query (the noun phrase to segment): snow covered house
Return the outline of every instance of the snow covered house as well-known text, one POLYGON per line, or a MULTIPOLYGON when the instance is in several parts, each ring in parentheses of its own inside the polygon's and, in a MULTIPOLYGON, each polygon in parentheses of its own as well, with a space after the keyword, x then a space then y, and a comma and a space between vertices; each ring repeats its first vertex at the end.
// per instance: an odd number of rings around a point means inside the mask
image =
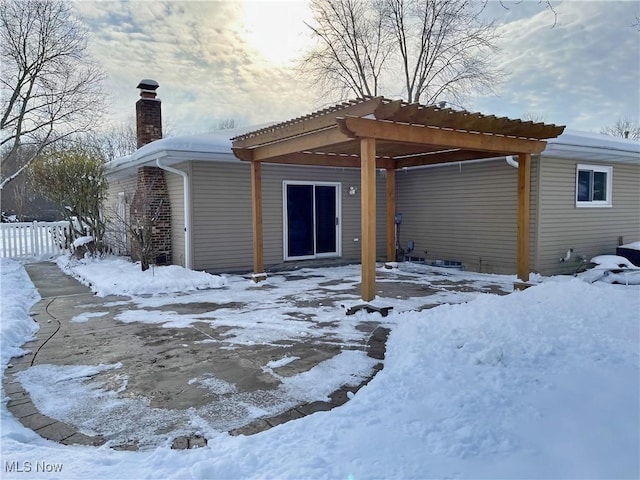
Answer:
MULTIPOLYGON (((270 127, 227 130, 211 134, 161 139, 160 102, 155 97, 156 82, 143 80, 137 110, 140 149, 107 165, 110 190, 109 210, 131 223, 134 216, 153 216, 156 261, 217 273, 255 270, 253 244, 263 245, 261 261, 267 270, 317 261, 343 263, 361 261, 363 190, 359 159, 347 154, 336 155, 330 166, 315 166, 311 150, 281 156, 261 165, 259 178, 252 169, 254 162, 238 158, 252 153, 245 146, 259 138, 261 151, 280 149, 277 139, 285 131, 294 136, 321 118, 334 123, 343 116, 372 119, 374 109, 395 110, 392 124, 411 125, 417 113, 438 119, 439 130, 452 131, 446 122, 453 118, 503 131, 491 131, 497 142, 509 141, 513 131, 532 136, 521 143, 543 145, 540 153, 531 154, 527 176, 519 177, 518 156, 498 155, 491 148, 438 150, 440 163, 418 162, 408 143, 395 143, 395 168, 379 168, 385 154, 383 143, 376 158, 374 201, 375 258, 388 261, 398 244, 404 249, 410 240, 414 248, 406 254, 429 261, 456 261, 469 270, 499 273, 515 273, 519 262, 518 249, 525 245, 528 270, 545 274, 563 273, 569 264, 560 261, 571 248, 574 257, 614 253, 617 245, 640 239, 640 143, 583 132, 566 132, 555 138, 565 128, 413 105, 377 98, 350 102, 270 127), (251 192, 258 181, 260 213, 251 215, 256 206, 251 192), (528 233, 527 243, 518 239, 518 230, 528 233), (303 167, 295 163, 305 153, 307 161, 303 167), (254 236, 259 221, 261 238, 254 236), (527 226, 520 225, 521 218, 529 218, 527 226), (519 178, 527 179, 519 188, 519 178)), ((313 132, 316 137, 334 135, 323 127, 313 132)), ((297 140, 283 138, 289 146, 297 140)))

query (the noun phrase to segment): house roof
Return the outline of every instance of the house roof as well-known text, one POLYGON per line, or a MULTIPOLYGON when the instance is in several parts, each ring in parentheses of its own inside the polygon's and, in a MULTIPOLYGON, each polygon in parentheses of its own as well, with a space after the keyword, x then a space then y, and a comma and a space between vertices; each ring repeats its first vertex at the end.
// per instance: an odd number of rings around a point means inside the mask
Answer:
POLYGON ((257 126, 223 130, 205 134, 165 138, 154 141, 141 147, 132 154, 112 160, 106 164, 108 175, 113 178, 130 177, 135 175, 138 167, 155 165, 156 160, 161 159, 164 165, 173 165, 191 160, 223 162, 241 162, 233 154, 231 147, 231 138, 257 126))
MULTIPOLYGON (((285 129, 293 135, 299 135, 315 123, 317 125, 322 114, 331 113, 356 116, 360 113, 369 111, 372 103, 361 100, 343 103, 314 113, 285 122, 260 125, 218 131, 207 134, 167 138, 155 141, 142 147, 130 155, 113 160, 106 165, 110 177, 128 177, 134 175, 139 166, 154 165, 157 159, 162 159, 164 165, 173 165, 190 160, 221 162, 241 162, 232 152, 232 140, 237 142, 260 137, 265 143, 273 135, 285 129)), ((573 159, 588 162, 629 163, 640 164, 640 142, 598 134, 573 130, 566 130, 556 138, 548 139, 542 155, 551 157, 573 159)), ((410 117, 411 112, 420 111, 424 122, 426 117, 440 119, 443 125, 457 117, 471 125, 475 121, 485 119, 489 125, 499 126, 506 123, 504 118, 438 108, 420 109, 413 105, 404 104, 406 108, 400 109, 391 118, 397 121, 410 117)), ((377 104, 388 110, 402 103, 384 99, 377 104)), ((537 124, 516 120, 512 127, 525 127, 537 124)), ((373 118, 370 113, 363 118, 373 118)))
POLYGON ((640 142, 632 140, 600 134, 571 130, 567 130, 557 138, 548 140, 546 149, 542 152, 544 156, 572 159, 588 162, 623 163, 640 164, 640 142))

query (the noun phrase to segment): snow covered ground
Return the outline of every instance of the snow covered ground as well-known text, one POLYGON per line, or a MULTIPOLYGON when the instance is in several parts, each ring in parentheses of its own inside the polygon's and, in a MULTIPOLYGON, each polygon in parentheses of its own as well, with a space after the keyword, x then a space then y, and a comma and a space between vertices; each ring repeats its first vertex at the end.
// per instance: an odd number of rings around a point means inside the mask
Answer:
MULTIPOLYGON (((639 478, 640 373, 639 362, 640 287, 594 283, 568 277, 544 278, 538 286, 505 296, 455 293, 444 289, 437 299, 443 305, 419 312, 409 310, 425 303, 423 299, 383 299, 396 307, 387 319, 392 325, 384 369, 344 406, 280 425, 257 435, 233 437, 225 433, 214 434, 204 449, 172 450, 167 446, 140 452, 123 452, 104 447, 65 446, 44 440, 17 422, 8 412, 4 401, 1 410, 2 478, 25 478, 25 468, 46 478, 514 478, 639 478)), ((38 296, 20 264, 3 258, 0 262, 2 367, 3 374, 9 359, 32 334, 35 327, 27 312, 38 296)), ((234 277, 190 278, 187 272, 173 269, 168 281, 145 300, 149 304, 165 301, 156 292, 194 290, 192 295, 172 296, 172 302, 218 291, 198 289, 225 285, 224 295, 240 295, 241 283, 234 277)), ((133 294, 131 285, 143 282, 122 280, 129 274, 116 275, 114 263, 93 262, 84 273, 98 292, 133 294), (103 287, 96 278, 111 281, 103 287)), ((505 284, 509 278, 452 271, 448 278, 486 284, 505 284)), ((308 283, 271 279, 271 286, 304 299, 308 283)), ((348 282, 357 276, 357 268, 319 269, 322 276, 348 282)), ((428 270, 415 275, 415 282, 430 281, 428 270)), ((164 278, 160 268, 153 275, 164 278)), ((336 281, 336 292, 344 287, 336 281)))

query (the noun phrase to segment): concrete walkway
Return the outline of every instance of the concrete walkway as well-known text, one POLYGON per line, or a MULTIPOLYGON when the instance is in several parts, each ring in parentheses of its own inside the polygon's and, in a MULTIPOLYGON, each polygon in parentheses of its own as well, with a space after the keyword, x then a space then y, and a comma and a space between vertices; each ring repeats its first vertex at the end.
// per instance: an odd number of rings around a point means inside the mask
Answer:
MULTIPOLYGON (((300 358, 284 368, 283 375, 294 375, 307 370, 345 349, 361 349, 374 359, 383 360, 388 330, 373 322, 363 322, 356 327, 363 332, 363 343, 355 346, 345 346, 330 336, 320 341, 248 346, 226 350, 221 343, 205 343, 215 336, 222 343, 225 331, 205 331, 196 324, 191 328, 169 328, 136 322, 126 323, 116 320, 118 314, 133 307, 129 297, 97 297, 86 287, 63 273, 52 263, 27 264, 26 269, 42 298, 32 309, 32 316, 40 327, 35 339, 23 346, 30 353, 12 360, 3 379, 4 393, 9 397, 8 410, 23 424, 45 438, 65 444, 100 445, 110 440, 112 448, 138 450, 138 440, 133 432, 127 440, 114 443, 110 437, 84 435, 75 427, 46 416, 40 413, 14 374, 38 365, 92 365, 122 363, 118 375, 127 377, 126 395, 148 399, 153 408, 180 410, 209 407, 212 401, 224 406, 224 395, 213 398, 196 385, 188 385, 185 380, 203 375, 211 375, 233 384, 238 391, 267 393, 277 388, 278 380, 265 372, 263 366, 275 359, 292 356, 300 358), (101 318, 93 321, 71 321, 82 312, 101 318)), ((236 417, 222 418, 219 425, 232 434, 253 434, 290 420, 341 405, 348 400, 347 391, 355 392, 369 381, 371 377, 358 386, 341 387, 330 396, 330 401, 299 405, 286 411, 248 423, 236 417)), ((173 448, 190 448, 205 445, 207 440, 195 434, 173 438, 173 448)), ((181 313, 199 313, 216 309, 215 305, 182 304, 162 306, 158 311, 182 309, 181 313)), ((103 382, 115 381, 108 372, 96 376, 103 382)), ((373 375, 383 367, 382 363, 377 363, 373 375)), ((136 419, 122 419, 134 423, 136 419)))
POLYGON ((7 408, 24 426, 33 430, 44 438, 66 444, 99 445, 104 444, 104 438, 92 437, 78 432, 76 428, 41 414, 33 403, 29 395, 15 378, 15 374, 36 364, 37 356, 49 341, 60 332, 63 323, 48 310, 57 302, 56 307, 65 306, 72 298, 80 302, 92 300, 94 296, 90 289, 71 277, 63 274, 54 263, 39 263, 25 266, 42 299, 32 308, 32 317, 40 326, 35 339, 22 346, 30 352, 19 358, 12 358, 3 380, 4 394, 10 398, 7 408))

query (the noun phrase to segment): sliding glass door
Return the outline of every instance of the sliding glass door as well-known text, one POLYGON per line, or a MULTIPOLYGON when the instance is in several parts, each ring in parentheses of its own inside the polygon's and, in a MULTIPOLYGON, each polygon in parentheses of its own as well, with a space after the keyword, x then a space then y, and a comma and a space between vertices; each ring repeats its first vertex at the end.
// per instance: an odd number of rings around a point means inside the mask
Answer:
POLYGON ((284 182, 284 252, 285 260, 294 259, 316 258, 326 256, 340 256, 340 184, 284 182))

